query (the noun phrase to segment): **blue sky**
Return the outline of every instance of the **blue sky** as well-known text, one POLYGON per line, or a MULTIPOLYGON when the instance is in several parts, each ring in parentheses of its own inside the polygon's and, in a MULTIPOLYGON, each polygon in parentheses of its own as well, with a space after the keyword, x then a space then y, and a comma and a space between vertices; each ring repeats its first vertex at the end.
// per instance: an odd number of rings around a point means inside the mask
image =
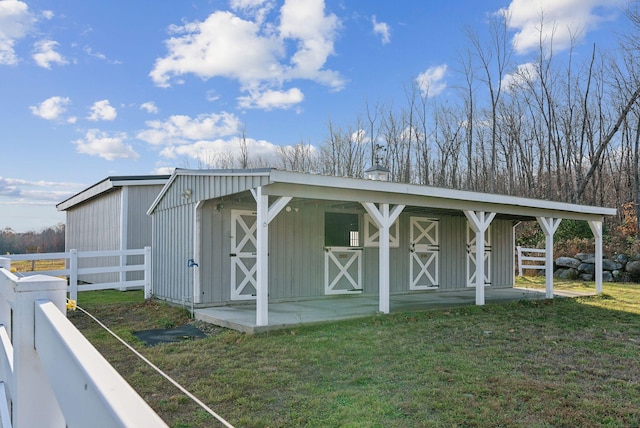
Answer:
POLYGON ((515 49, 514 68, 529 61, 538 41, 541 12, 546 23, 555 23, 554 51, 567 50, 570 33, 578 34, 579 49, 590 50, 593 43, 606 50, 616 48, 615 32, 625 29, 624 0, 465 0, 453 1, 287 0, 171 1, 167 0, 107 1, 0 0, 0 145, 3 153, 0 171, 0 228, 10 227, 17 231, 38 230, 64 221, 64 214, 56 212, 55 204, 107 176, 169 173, 173 167, 195 167, 238 152, 238 141, 244 129, 251 156, 265 160, 274 159, 277 146, 304 142, 319 146, 326 137, 328 120, 340 126, 352 125, 364 111, 365 102, 403 103, 405 89, 418 82, 429 87, 429 97, 443 101, 453 94, 459 74, 455 73, 461 51, 470 48, 466 28, 470 28, 482 35, 487 30, 488 17, 505 10, 511 15, 510 37, 515 49))

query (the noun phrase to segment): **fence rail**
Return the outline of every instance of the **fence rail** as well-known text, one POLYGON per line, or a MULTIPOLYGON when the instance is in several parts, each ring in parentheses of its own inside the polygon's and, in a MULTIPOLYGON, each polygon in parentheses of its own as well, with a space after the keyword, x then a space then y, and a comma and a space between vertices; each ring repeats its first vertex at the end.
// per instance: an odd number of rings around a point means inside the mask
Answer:
POLYGON ((106 360, 71 323, 65 316, 67 284, 64 279, 41 275, 18 277, 10 272, 10 259, 0 257, 0 374, 0 423, 2 427, 26 428, 31 427, 45 427, 62 428, 66 426, 167 427, 165 423, 106 360))
POLYGON ((65 276, 68 280, 69 287, 68 291, 70 299, 77 300, 78 291, 89 291, 111 289, 129 290, 141 288, 145 290, 145 298, 151 298, 151 273, 150 269, 151 257, 151 247, 139 249, 101 251, 80 251, 73 249, 68 252, 48 253, 15 254, 5 256, 13 261, 65 260, 65 269, 36 270, 19 273, 24 276, 42 275, 59 276, 65 276), (79 277, 86 275, 104 274, 119 273, 119 280, 115 281, 80 284, 79 277), (94 267, 79 267, 79 260, 90 258, 109 258, 117 258, 117 263, 110 266, 94 267), (136 264, 126 265, 127 256, 144 256, 143 264, 136 264), (126 277, 126 272, 143 272, 143 279, 133 280, 126 277))
POLYGON ((523 269, 529 269, 542 270, 546 269, 545 260, 546 262, 545 254, 547 252, 543 249, 528 248, 517 246, 518 276, 523 276, 523 269), (535 254, 542 254, 542 256, 534 255, 535 254), (533 264, 527 263, 529 262, 533 262, 533 264))

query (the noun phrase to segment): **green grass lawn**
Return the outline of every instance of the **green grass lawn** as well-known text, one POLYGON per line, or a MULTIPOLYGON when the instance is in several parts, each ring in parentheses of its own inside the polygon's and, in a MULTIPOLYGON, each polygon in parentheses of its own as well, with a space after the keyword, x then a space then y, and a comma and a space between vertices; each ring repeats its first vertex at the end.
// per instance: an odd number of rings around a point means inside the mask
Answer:
MULTIPOLYGON (((612 426, 640 426, 640 286, 605 284, 603 296, 521 302, 501 305, 474 306, 377 316, 252 336, 209 326, 207 339, 148 347, 137 341, 132 331, 176 325, 189 321, 187 311, 156 302, 143 302, 141 292, 87 292, 80 295, 80 305, 108 324, 149 358, 235 426, 242 427, 371 427, 612 426)), ((216 427, 214 420, 77 311, 69 317, 148 402, 173 427, 216 427)), ((516 285, 544 288, 543 279, 523 278, 516 285)), ((578 289, 585 284, 565 282, 555 286, 578 289)))

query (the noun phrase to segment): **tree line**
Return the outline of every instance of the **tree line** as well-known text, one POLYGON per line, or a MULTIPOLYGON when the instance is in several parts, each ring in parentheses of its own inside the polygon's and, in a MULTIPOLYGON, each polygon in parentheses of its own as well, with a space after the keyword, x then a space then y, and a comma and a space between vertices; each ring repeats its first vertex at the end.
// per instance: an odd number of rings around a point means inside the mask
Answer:
POLYGON ((65 225, 61 223, 58 225, 46 228, 39 232, 31 231, 20 233, 14 231, 10 228, 6 228, 0 231, 0 254, 17 254, 38 253, 65 252, 65 225))
MULTIPOLYGON (((542 31, 548 23, 540 21, 540 41, 535 54, 524 64, 515 64, 514 48, 510 41, 509 15, 493 15, 483 35, 469 30, 467 34, 468 46, 461 54, 456 72, 461 83, 446 98, 430 97, 429 88, 414 82, 406 88, 402 102, 365 102, 361 113, 349 125, 339 125, 329 120, 326 139, 317 145, 303 142, 278 148, 278 168, 350 177, 363 177, 364 171, 378 161, 389 170, 393 181, 618 208, 632 206, 635 213, 634 224, 629 228, 626 210, 619 209, 618 218, 606 220, 610 231, 625 223, 625 231, 638 237, 640 213, 640 15, 637 2, 631 2, 626 11, 631 30, 618 36, 620 49, 601 52, 595 44, 587 55, 574 55, 578 43, 574 39, 568 51, 556 55, 551 40, 542 31)), ((250 162, 245 144, 241 159, 231 160, 234 166, 264 166, 250 162)), ((213 164, 205 167, 230 167, 213 164)))

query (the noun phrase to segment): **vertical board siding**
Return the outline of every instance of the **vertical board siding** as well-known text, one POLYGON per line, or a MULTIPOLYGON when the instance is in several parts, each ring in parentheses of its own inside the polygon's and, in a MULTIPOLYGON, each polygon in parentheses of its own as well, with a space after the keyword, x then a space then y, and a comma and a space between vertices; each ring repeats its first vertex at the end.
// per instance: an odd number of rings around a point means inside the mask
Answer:
POLYGON ((194 202, 213 199, 242 192, 269 183, 269 176, 232 176, 178 175, 160 200, 155 208, 156 211, 168 209, 194 202), (189 200, 184 199, 182 195, 187 188, 192 192, 189 200))
POLYGON ((153 262, 152 278, 153 282, 153 293, 158 296, 180 304, 191 303, 193 298, 193 268, 189 268, 187 261, 193 257, 193 221, 195 204, 188 204, 169 210, 158 211, 154 213, 153 230, 154 235, 152 256, 153 262))
POLYGON ((466 242, 466 233, 467 221, 465 217, 459 216, 442 216, 439 223, 440 231, 440 289, 445 290, 466 288, 466 259, 467 255, 466 242))
MULTIPOLYGON (((118 250, 120 243, 120 219, 121 189, 116 189, 90 201, 67 210, 66 223, 67 236, 65 243, 66 252, 74 248, 80 251, 95 251, 118 250)), ((81 258, 78 265, 80 268, 114 266, 119 264, 119 257, 103 257, 99 258, 81 258)), ((105 273, 103 274, 80 275, 78 279, 87 283, 110 282, 118 280, 118 273, 105 273)))
MULTIPOLYGON (((140 249, 146 246, 151 246, 152 240, 152 226, 151 217, 145 214, 163 187, 163 185, 145 185, 143 186, 129 186, 128 195, 128 217, 127 240, 127 249, 140 249)), ((144 263, 144 256, 129 256, 127 259, 127 265, 136 265, 144 263)), ((139 280, 144 278, 144 272, 127 272, 127 280, 139 280)))
POLYGON ((494 220, 492 223, 492 261, 492 286, 499 287, 511 287, 514 283, 514 273, 513 222, 509 220, 494 220))

